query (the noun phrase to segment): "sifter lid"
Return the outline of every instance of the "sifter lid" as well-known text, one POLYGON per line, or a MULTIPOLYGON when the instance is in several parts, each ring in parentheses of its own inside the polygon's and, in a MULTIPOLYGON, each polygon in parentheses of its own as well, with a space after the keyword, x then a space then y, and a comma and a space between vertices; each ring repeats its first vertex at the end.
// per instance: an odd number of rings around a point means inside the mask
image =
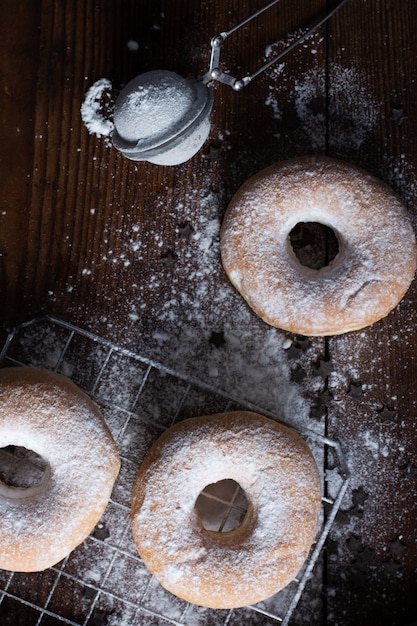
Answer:
POLYGON ((134 160, 148 160, 148 157, 178 142, 205 119, 210 114, 212 103, 212 96, 207 86, 201 82, 184 78, 173 72, 164 70, 155 70, 141 74, 128 83, 121 92, 115 104, 114 115, 113 145, 126 156, 134 160))

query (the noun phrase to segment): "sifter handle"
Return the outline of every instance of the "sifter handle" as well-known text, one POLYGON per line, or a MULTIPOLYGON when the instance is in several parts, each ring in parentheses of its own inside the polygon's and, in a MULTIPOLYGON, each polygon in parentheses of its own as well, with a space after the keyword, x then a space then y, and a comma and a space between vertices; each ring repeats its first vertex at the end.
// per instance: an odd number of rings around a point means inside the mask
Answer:
POLYGON ((239 79, 235 78, 224 72, 220 67, 220 54, 222 46, 227 37, 270 8, 281 0, 272 0, 271 2, 248 17, 227 31, 224 31, 211 38, 211 55, 209 69, 207 73, 201 79, 205 84, 213 80, 226 84, 230 86, 235 90, 240 91, 245 87, 256 77, 285 56, 289 52, 309 37, 319 28, 329 20, 342 6, 348 0, 340 0, 336 6, 301 35, 274 57, 251 74, 239 79))

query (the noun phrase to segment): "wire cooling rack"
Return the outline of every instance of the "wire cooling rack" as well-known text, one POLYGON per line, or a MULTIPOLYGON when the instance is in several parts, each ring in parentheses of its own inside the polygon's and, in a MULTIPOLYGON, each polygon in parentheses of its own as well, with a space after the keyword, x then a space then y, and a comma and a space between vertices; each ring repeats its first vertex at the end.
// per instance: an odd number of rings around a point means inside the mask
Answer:
MULTIPOLYGON (((131 490, 138 469, 151 443, 168 427, 180 419, 234 409, 252 410, 277 419, 272 413, 233 397, 198 380, 194 380, 158 363, 53 317, 41 317, 18 326, 9 333, 0 355, 0 366, 30 365, 56 371, 68 376, 98 403, 119 448, 122 466, 108 506, 101 520, 89 537, 59 564, 41 573, 26 574, 0 571, 0 621, 2 625, 47 626, 69 625, 74 626, 161 626, 169 624, 180 626, 234 626, 242 624, 288 624, 305 586, 311 577, 322 548, 348 486, 348 472, 339 444, 311 431, 297 431, 305 438, 321 468, 331 468, 331 484, 324 480, 320 530, 306 562, 297 579, 273 597, 254 606, 224 611, 208 609, 189 604, 165 591, 146 569, 138 555, 131 535, 129 519, 131 490)), ((215 502, 222 505, 230 519, 243 514, 235 494, 228 502, 214 495, 215 502)), ((3 465, 1 477, 13 472, 15 461, 8 450, 1 461, 3 465)), ((35 473, 39 470, 35 460, 28 459, 35 473)))

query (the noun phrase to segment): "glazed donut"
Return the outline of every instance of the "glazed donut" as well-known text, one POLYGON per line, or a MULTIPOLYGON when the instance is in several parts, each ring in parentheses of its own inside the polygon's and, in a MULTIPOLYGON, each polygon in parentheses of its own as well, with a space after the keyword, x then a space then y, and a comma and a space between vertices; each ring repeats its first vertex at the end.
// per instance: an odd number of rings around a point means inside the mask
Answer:
POLYGON ((304 440, 295 432, 270 419, 254 413, 236 412, 187 419, 168 429, 151 447, 138 473, 133 490, 131 517, 133 536, 140 555, 148 569, 167 590, 179 597, 197 605, 219 609, 237 608, 261 601, 277 592, 294 579, 306 558, 317 531, 321 497, 319 473, 312 454, 304 440), (215 532, 204 528, 195 510, 196 499, 208 483, 214 483, 224 479, 234 479, 245 492, 250 505, 242 522, 236 529, 225 532, 215 532))
POLYGON ((329 157, 304 157, 275 164, 258 173, 245 182, 232 199, 226 211, 221 230, 220 250, 223 266, 231 282, 259 316, 273 326, 298 334, 315 336, 334 335, 363 328, 386 316, 401 300, 413 280, 416 268, 416 246, 415 237, 405 206, 386 184, 355 166, 329 157), (301 264, 292 247, 289 236, 297 224, 315 222, 331 229, 337 238, 339 251, 331 263, 319 269, 313 269, 301 264))
POLYGON ((25 489, 0 482, 0 568, 20 572, 41 571, 59 562, 86 538, 99 520, 107 505, 120 465, 117 449, 98 408, 77 386, 64 376, 35 368, 13 367, 0 370, 0 448, 12 445, 22 447, 37 453, 46 463, 46 470, 40 482, 25 489))

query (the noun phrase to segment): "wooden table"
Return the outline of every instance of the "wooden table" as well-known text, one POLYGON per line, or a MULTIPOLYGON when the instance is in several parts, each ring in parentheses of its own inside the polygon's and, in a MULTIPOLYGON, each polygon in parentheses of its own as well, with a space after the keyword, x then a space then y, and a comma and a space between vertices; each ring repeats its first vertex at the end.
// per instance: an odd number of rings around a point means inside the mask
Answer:
MULTIPOLYGON (((219 227, 230 197, 249 176, 276 161, 305 154, 327 154, 357 164, 390 184, 403 200, 415 226, 417 215, 417 7, 414 0, 350 0, 325 27, 238 93, 223 85, 213 83, 214 104, 210 137, 200 152, 190 161, 172 168, 128 161, 104 138, 88 132, 79 112, 87 90, 101 77, 111 81, 113 98, 128 80, 150 69, 168 69, 190 78, 201 76, 208 68, 210 36, 231 26, 264 3, 257 0, 169 0, 30 0, 5 0, 0 4, 1 146, 0 276, 1 280, 0 318, 3 336, 15 325, 45 312, 194 379, 204 381, 230 395, 277 412, 295 425, 310 426, 340 443, 351 474, 350 484, 316 567, 290 623, 301 624, 402 626, 417 620, 417 481, 416 322, 417 286, 414 282, 400 305, 384 319, 364 330, 326 339, 295 336, 267 326, 250 311, 222 272, 218 244, 219 227)), ((33 575, 0 576, 6 594, 0 606, 1 624, 167 624, 180 619, 163 601, 135 614, 128 591, 112 606, 97 601, 97 583, 86 575, 91 551, 85 550, 82 573, 69 571, 68 561, 52 595, 55 570, 33 575)), ((298 28, 308 24, 327 7, 325 0, 282 1, 277 9, 230 37, 224 48, 224 63, 232 74, 243 75, 256 68, 298 28)), ((228 617, 230 624, 270 624, 266 615, 244 609, 228 617)), ((186 613, 182 623, 192 624, 224 624, 224 613, 186 613)), ((332 485, 334 467, 327 459, 327 485, 332 485)))

